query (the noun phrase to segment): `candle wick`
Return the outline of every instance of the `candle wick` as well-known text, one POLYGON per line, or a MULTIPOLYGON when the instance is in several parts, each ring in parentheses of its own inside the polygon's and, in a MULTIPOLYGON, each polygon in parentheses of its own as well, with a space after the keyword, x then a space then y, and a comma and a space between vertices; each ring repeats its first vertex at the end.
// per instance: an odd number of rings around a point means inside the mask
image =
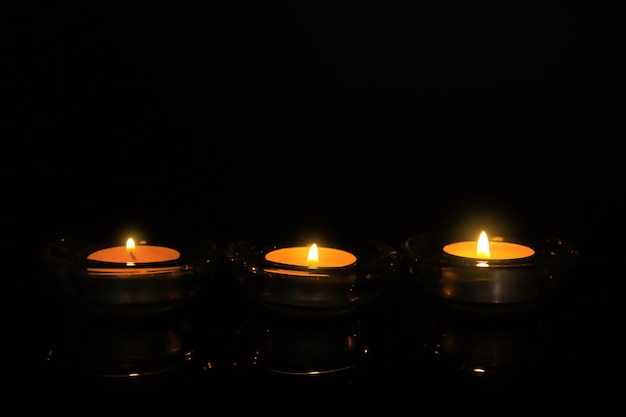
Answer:
POLYGON ((129 251, 129 253, 133 261, 136 261, 136 258, 133 252, 131 251, 129 251))

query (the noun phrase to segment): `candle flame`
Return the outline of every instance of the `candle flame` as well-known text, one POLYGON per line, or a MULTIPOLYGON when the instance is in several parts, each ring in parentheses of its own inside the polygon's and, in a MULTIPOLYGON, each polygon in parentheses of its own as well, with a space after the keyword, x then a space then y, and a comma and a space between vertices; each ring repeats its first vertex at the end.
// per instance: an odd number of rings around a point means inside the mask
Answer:
MULTIPOLYGON (((127 252, 130 256, 133 261, 137 260, 136 259, 134 252, 136 247, 135 242, 133 238, 128 238, 127 242, 126 243, 126 250, 127 252)), ((132 264, 132 261, 131 263, 128 264, 132 264)))
POLYGON ((477 256, 480 258, 490 258, 490 247, 488 237, 485 231, 482 231, 478 239, 477 246, 477 256))
POLYGON ((317 264, 319 260, 318 248, 316 244, 314 242, 310 247, 307 258, 307 263, 312 266, 317 264))

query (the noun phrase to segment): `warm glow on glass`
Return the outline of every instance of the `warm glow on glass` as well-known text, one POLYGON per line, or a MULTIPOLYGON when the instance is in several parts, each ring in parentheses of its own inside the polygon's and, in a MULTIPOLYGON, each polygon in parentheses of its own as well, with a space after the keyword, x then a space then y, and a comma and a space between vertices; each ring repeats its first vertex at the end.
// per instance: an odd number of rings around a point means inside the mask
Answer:
POLYGON ((309 246, 281 248, 272 251, 266 254, 265 259, 269 261, 288 265, 309 267, 313 268, 318 267, 322 268, 327 267, 343 267, 356 263, 356 256, 349 252, 338 249, 323 247, 319 247, 314 243, 309 246))
POLYGON ((535 251, 530 247, 523 245, 514 243, 499 241, 489 241, 486 231, 482 231, 477 241, 466 241, 451 243, 444 246, 443 249, 447 254, 468 258, 486 260, 502 260, 526 258, 534 255, 535 251))
POLYGON ((133 238, 128 238, 125 246, 117 246, 103 249, 93 252, 86 259, 104 262, 125 263, 129 266, 133 266, 136 263, 141 263, 162 262, 175 260, 179 258, 180 254, 177 250, 167 247, 147 245, 136 245, 133 238))

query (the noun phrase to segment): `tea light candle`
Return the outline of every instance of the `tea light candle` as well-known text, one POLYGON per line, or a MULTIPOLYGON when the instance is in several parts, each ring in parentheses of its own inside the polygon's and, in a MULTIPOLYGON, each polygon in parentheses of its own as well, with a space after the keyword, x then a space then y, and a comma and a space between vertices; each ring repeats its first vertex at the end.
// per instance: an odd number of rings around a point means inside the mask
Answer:
POLYGON ((271 266, 263 270, 271 276, 288 278, 278 281, 273 287, 273 297, 295 300, 302 305, 315 305, 321 302, 338 302, 343 299, 345 291, 353 287, 356 278, 355 274, 335 275, 330 269, 340 268, 352 265, 356 262, 356 256, 350 252, 328 247, 319 247, 314 243, 307 247, 302 246, 282 248, 268 252, 265 256, 265 260, 281 265, 277 268, 271 266))
POLYGON ((332 268, 349 266, 355 263, 357 259, 355 255, 349 252, 338 249, 325 247, 318 247, 315 242, 308 247, 292 247, 277 249, 266 254, 265 259, 268 261, 293 266, 316 268, 332 268))
POLYGON ((94 252, 88 255, 87 259, 101 262, 124 263, 128 266, 132 266, 138 263, 144 263, 163 262, 175 260, 180 257, 180 253, 174 249, 166 247, 149 245, 144 244, 136 245, 133 238, 128 238, 126 246, 118 246, 102 249, 94 252))
POLYGON ((342 314, 353 310, 370 301, 382 291, 391 275, 395 273, 399 253, 391 246, 372 241, 366 241, 357 245, 353 243, 348 250, 344 250, 313 243, 308 246, 283 246, 269 245, 248 240, 230 242, 225 252, 233 274, 243 289, 263 307, 280 313, 310 316, 324 316, 342 314))
POLYGON ((464 262, 468 261, 472 264, 451 264, 442 266, 442 275, 441 288, 443 296, 452 300, 474 303, 523 303, 535 297, 536 289, 537 275, 519 268, 527 258, 531 258, 536 253, 531 247, 521 244, 496 240, 490 241, 486 232, 482 231, 477 241, 461 241, 443 245, 443 252, 458 258, 464 262))
POLYGON ((128 238, 125 245, 116 245, 117 237, 92 238, 90 233, 88 237, 80 236, 68 236, 52 242, 46 247, 45 258, 59 286, 80 306, 100 314, 150 314, 170 310, 196 295, 214 275, 218 259, 217 246, 214 242, 193 236, 176 234, 163 234, 140 240, 128 238))
POLYGON ((518 240, 498 237, 490 241, 486 232, 482 231, 477 241, 469 241, 457 240, 438 233, 428 233, 412 236, 403 241, 401 246, 408 258, 409 273, 416 277, 425 290, 445 300, 446 304, 466 310, 486 312, 517 312, 532 308, 554 291, 565 277, 567 271, 577 257, 577 252, 569 243, 561 239, 536 239, 529 240, 527 235, 523 240, 526 244, 518 240))
POLYGON ((508 260, 525 258, 534 255, 535 251, 529 247, 521 244, 499 241, 489 241, 486 231, 482 231, 477 241, 465 241, 452 243, 445 245, 443 249, 445 253, 456 256, 481 260, 508 260))
POLYGON ((266 298, 274 303, 287 305, 292 304, 299 307, 308 307, 341 305, 345 300, 345 293, 352 293, 357 276, 353 273, 335 273, 335 271, 350 271, 341 268, 355 264, 357 257, 353 254, 343 250, 326 247, 318 247, 316 243, 307 246, 288 247, 272 250, 265 255, 265 260, 274 264, 267 264, 263 270, 272 286, 266 289, 266 298))

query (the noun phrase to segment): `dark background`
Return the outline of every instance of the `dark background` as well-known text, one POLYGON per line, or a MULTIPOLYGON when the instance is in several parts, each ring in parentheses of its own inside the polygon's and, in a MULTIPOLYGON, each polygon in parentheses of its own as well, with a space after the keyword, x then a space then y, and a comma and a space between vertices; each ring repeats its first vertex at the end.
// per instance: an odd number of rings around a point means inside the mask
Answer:
POLYGON ((17 244, 16 292, 22 297, 4 296, 17 307, 17 346, 30 345, 24 362, 37 380, 39 346, 33 347, 25 333, 39 342, 34 288, 26 282, 45 244, 59 237, 128 225, 191 231, 224 244, 243 238, 271 239, 314 231, 382 240, 398 248, 403 239, 420 232, 480 224, 500 231, 521 230, 568 239, 580 249, 582 260, 566 307, 576 309, 562 313, 575 342, 563 352, 564 363, 586 364, 595 369, 575 382, 577 394, 605 382, 608 394, 620 375, 613 368, 613 308, 621 302, 608 296, 618 292, 622 257, 616 244, 623 216, 618 204, 623 194, 621 141, 624 137, 624 9, 618 2, 597 2, 581 5, 552 1, 529 4, 442 2, 335 2, 329 6, 311 2, 138 2, 10 1, 2 5, 3 29, 3 174, 7 229, 17 244), (600 371, 614 376, 599 380, 600 371))

